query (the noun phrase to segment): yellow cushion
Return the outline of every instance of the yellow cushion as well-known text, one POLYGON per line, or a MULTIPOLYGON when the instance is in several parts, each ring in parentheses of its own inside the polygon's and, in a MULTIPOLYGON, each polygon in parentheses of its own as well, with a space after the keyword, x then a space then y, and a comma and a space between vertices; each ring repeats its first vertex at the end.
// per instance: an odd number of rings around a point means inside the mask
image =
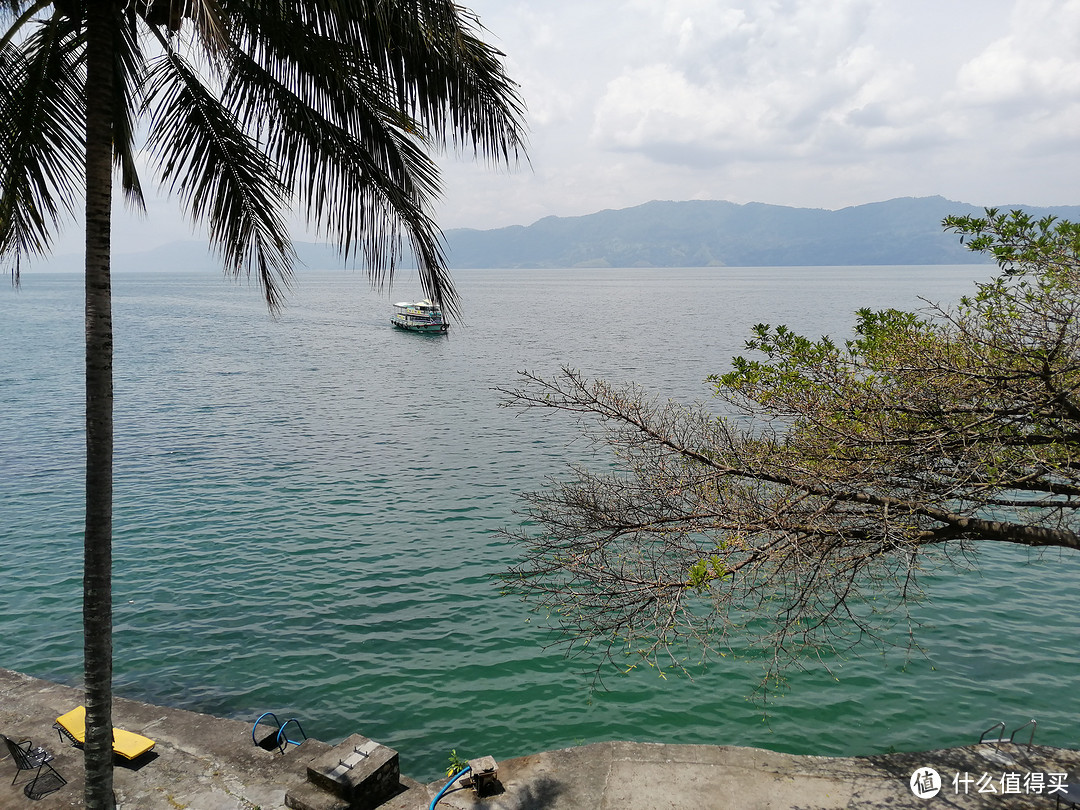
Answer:
MULTIPOLYGON (((118 728, 113 729, 113 752, 127 759, 134 759, 150 751, 155 745, 154 741, 144 736, 118 728)), ((57 718, 57 723, 64 727, 79 743, 85 743, 85 706, 79 706, 57 718)))
POLYGON ((57 723, 62 726, 81 744, 85 742, 85 706, 79 706, 74 709, 64 714, 57 718, 57 723))
POLYGON ((142 735, 114 727, 113 734, 113 748, 114 752, 128 759, 134 759, 150 751, 155 745, 154 741, 142 735))

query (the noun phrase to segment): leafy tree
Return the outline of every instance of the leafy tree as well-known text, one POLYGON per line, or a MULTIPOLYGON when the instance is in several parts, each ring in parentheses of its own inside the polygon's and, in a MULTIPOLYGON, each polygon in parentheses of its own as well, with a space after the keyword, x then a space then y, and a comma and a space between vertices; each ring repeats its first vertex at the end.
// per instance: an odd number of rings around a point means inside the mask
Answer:
POLYGON ((113 422, 110 220, 114 171, 129 204, 143 206, 137 156, 142 135, 162 182, 176 192, 192 217, 203 222, 228 272, 256 274, 271 308, 278 307, 295 258, 285 225, 294 207, 347 254, 364 259, 376 283, 389 282, 407 239, 418 262, 425 292, 453 312, 456 298, 442 256, 440 232, 428 212, 440 182, 428 150, 452 145, 501 163, 516 159, 523 147, 523 106, 497 51, 482 41, 478 18, 449 0, 344 0, 289 3, 272 0, 0 0, 7 29, 0 41, 0 256, 10 262, 16 282, 24 259, 48 251, 57 230, 85 203, 86 259, 86 505, 84 583, 84 644, 86 704, 86 807, 112 808, 111 699, 111 547, 113 422))
POLYGON ((508 406, 571 412, 584 422, 587 435, 614 451, 613 467, 604 473, 576 467, 572 477, 526 496, 526 527, 510 534, 521 550, 521 561, 502 576, 509 589, 551 614, 572 650, 601 650, 603 657, 639 656, 652 664, 680 665, 686 656, 730 649, 764 658, 767 684, 792 665, 868 642, 886 643, 890 626, 911 630, 905 606, 919 597, 919 571, 976 558, 979 546, 989 542, 1080 550, 1080 225, 988 210, 986 217, 944 220, 973 249, 994 255, 1005 272, 951 308, 930 305, 924 313, 860 310, 852 340, 808 339, 780 326, 758 325, 747 345, 751 358, 735 357, 728 372, 711 377, 722 413, 651 398, 639 388, 588 380, 569 368, 551 379, 527 373, 520 389, 506 392, 508 406))

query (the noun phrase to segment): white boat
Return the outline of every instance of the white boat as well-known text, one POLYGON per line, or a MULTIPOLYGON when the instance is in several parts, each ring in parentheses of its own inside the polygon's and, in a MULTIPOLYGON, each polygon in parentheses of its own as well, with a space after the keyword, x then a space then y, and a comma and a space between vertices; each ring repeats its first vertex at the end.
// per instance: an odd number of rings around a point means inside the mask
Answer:
POLYGON ((394 327, 410 331, 425 333, 446 333, 450 325, 444 317, 442 311, 428 299, 417 302, 403 302, 394 304, 396 311, 390 320, 394 327))

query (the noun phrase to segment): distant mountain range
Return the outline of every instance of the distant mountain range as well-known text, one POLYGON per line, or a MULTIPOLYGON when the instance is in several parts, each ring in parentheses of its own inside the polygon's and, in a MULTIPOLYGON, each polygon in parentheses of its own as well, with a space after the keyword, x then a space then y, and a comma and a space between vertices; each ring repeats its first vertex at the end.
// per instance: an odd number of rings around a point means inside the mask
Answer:
MULTIPOLYGON (((970 252, 960 243, 957 234, 943 232, 940 221, 948 215, 983 214, 983 208, 938 197, 903 198, 835 210, 799 208, 753 203, 742 205, 721 201, 652 202, 622 210, 607 210, 580 217, 546 217, 527 227, 515 226, 491 230, 447 230, 450 265, 455 268, 783 266, 959 264, 986 262, 986 258, 970 252)), ((1080 217, 1080 206, 1049 208, 1001 206, 1002 211, 1020 208, 1035 216, 1051 214, 1074 221, 1080 217)))
MULTIPOLYGON (((904 198, 834 210, 799 208, 756 203, 738 204, 722 201, 655 201, 629 208, 573 217, 546 217, 530 225, 487 230, 453 229, 446 231, 447 257, 451 269, 507 268, 777 266, 908 265, 981 263, 988 260, 965 249, 956 234, 943 232, 940 224, 945 215, 982 214, 983 208, 938 197, 904 198)), ((112 260, 115 272, 208 270, 221 268, 203 241, 185 241, 138 253, 117 253, 112 260)), ((304 267, 317 270, 345 267, 332 246, 315 243, 296 243, 296 249, 304 267)), ((1080 220, 1080 205, 1049 208, 1015 205, 998 207, 1005 211, 1020 208, 1035 216, 1054 215, 1074 221, 1080 220)), ((81 255, 65 255, 34 264, 42 270, 81 271, 81 255)))

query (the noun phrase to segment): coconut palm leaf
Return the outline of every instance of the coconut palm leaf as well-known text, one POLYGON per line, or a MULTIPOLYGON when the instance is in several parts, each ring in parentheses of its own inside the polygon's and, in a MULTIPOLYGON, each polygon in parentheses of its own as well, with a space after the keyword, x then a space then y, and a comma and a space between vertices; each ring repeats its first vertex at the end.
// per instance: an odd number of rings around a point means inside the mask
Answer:
POLYGON ((207 220, 210 239, 223 258, 227 270, 236 275, 254 269, 271 309, 281 306, 281 287, 289 284, 294 256, 282 212, 289 198, 288 190, 280 183, 275 166, 183 58, 163 41, 166 53, 148 65, 146 88, 147 101, 154 109, 154 118, 148 139, 149 150, 160 162, 162 180, 176 190, 194 218, 207 220))
POLYGON ((37 0, 29 2, 25 0, 0 0, 0 24, 7 24, 7 29, 0 39, 0 48, 4 47, 16 36, 20 34, 24 26, 32 20, 40 13, 52 5, 52 0, 37 0))
POLYGON ((522 105, 498 58, 499 53, 476 38, 463 8, 440 0, 388 3, 381 0, 340 0, 332 3, 304 4, 252 3, 230 4, 231 26, 239 44, 222 99, 256 130, 267 151, 282 169, 282 181, 295 189, 310 222, 336 239, 347 255, 360 235, 359 249, 368 261, 375 283, 392 279, 402 234, 410 241, 426 293, 452 312, 456 309, 449 277, 444 273, 441 237, 426 211, 439 192, 439 175, 426 150, 434 143, 469 143, 496 161, 508 161, 523 151, 522 105), (336 129, 356 139, 345 144, 336 129))
POLYGON ((68 20, 56 15, 42 22, 21 42, 0 48, 0 115, 5 124, 0 142, 0 255, 12 255, 16 275, 20 258, 48 251, 59 221, 72 214, 81 195, 83 140, 76 123, 84 117, 82 47, 77 30, 68 20))
POLYGON ((135 162, 135 118, 138 114, 141 106, 140 96, 144 61, 137 38, 136 19, 129 19, 128 24, 119 26, 115 47, 114 85, 114 122, 113 127, 114 161, 120 175, 122 189, 129 205, 145 212, 145 202, 135 162))
POLYGON ((375 284, 391 281, 403 238, 408 238, 420 263, 421 278, 426 294, 454 309, 451 280, 438 270, 443 266, 439 228, 426 212, 438 190, 438 169, 409 132, 409 120, 367 87, 353 88, 333 75, 317 79, 294 63, 289 68, 276 59, 270 70, 239 51, 236 55, 221 98, 256 132, 261 143, 280 170, 282 182, 294 190, 309 221, 340 244, 347 256, 355 250, 368 261, 375 284))
POLYGON ((383 71, 396 91, 396 105, 409 110, 422 122, 429 137, 448 139, 459 147, 471 143, 475 153, 506 162, 524 153, 523 105, 517 93, 517 85, 509 79, 502 66, 501 52, 482 41, 477 34, 482 28, 476 15, 453 3, 437 0, 414 3, 382 3, 377 0, 364 0, 357 4, 374 23, 370 28, 366 64, 383 71), (425 23, 417 26, 414 17, 419 16, 425 23))

